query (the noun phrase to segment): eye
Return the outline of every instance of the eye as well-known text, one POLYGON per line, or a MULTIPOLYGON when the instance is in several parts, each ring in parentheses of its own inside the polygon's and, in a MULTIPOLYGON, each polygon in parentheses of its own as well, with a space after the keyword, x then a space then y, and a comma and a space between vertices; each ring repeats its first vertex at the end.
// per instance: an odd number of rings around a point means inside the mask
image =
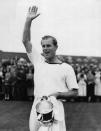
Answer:
POLYGON ((42 45, 43 48, 45 48, 45 45, 42 45))

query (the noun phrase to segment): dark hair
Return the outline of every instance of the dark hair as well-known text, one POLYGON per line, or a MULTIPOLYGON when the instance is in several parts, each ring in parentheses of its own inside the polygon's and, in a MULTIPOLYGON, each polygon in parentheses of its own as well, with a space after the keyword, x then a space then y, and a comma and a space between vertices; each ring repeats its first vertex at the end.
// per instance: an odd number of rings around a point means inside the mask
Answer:
POLYGON ((57 46, 57 41, 55 37, 49 35, 45 35, 47 36, 42 37, 41 44, 42 42, 42 40, 46 40, 50 38, 52 39, 54 46, 57 46))

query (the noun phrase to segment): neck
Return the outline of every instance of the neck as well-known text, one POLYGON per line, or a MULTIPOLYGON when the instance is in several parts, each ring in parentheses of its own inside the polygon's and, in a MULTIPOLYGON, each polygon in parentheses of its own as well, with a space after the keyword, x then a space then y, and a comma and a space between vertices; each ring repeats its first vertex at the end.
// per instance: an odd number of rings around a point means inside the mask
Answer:
POLYGON ((52 57, 54 58, 46 59, 47 64, 48 63, 55 63, 59 64, 63 62, 61 61, 57 58, 57 56, 52 57))

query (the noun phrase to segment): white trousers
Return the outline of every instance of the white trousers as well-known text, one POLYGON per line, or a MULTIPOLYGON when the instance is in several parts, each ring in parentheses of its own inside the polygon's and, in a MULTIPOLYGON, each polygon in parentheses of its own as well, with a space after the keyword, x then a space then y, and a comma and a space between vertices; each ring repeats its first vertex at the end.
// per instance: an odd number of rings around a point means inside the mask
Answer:
POLYGON ((52 126, 48 127, 42 126, 37 119, 36 109, 35 108, 37 101, 37 99, 35 99, 34 103, 33 103, 30 115, 29 124, 30 131, 66 131, 65 120, 64 110, 63 103, 60 101, 52 98, 51 101, 52 102, 54 107, 53 109, 54 115, 54 119, 57 121, 53 123, 52 126))

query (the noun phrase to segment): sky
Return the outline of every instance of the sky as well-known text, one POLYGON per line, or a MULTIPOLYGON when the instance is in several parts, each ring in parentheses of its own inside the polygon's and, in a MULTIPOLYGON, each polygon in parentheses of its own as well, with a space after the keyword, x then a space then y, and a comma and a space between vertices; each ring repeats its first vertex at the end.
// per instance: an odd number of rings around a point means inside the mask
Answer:
POLYGON ((55 37, 57 39, 59 47, 57 51, 57 54, 71 55, 94 56, 101 56, 101 0, 0 0, 0 50, 6 51, 19 52, 25 52, 25 49, 22 43, 22 35, 27 13, 29 6, 33 6, 34 5, 38 6, 38 13, 39 11, 40 15, 38 18, 33 21, 31 28, 31 35, 32 39, 31 39, 33 46, 35 46, 38 51, 41 52, 41 44, 40 46, 41 37, 45 35, 51 35, 55 37))

